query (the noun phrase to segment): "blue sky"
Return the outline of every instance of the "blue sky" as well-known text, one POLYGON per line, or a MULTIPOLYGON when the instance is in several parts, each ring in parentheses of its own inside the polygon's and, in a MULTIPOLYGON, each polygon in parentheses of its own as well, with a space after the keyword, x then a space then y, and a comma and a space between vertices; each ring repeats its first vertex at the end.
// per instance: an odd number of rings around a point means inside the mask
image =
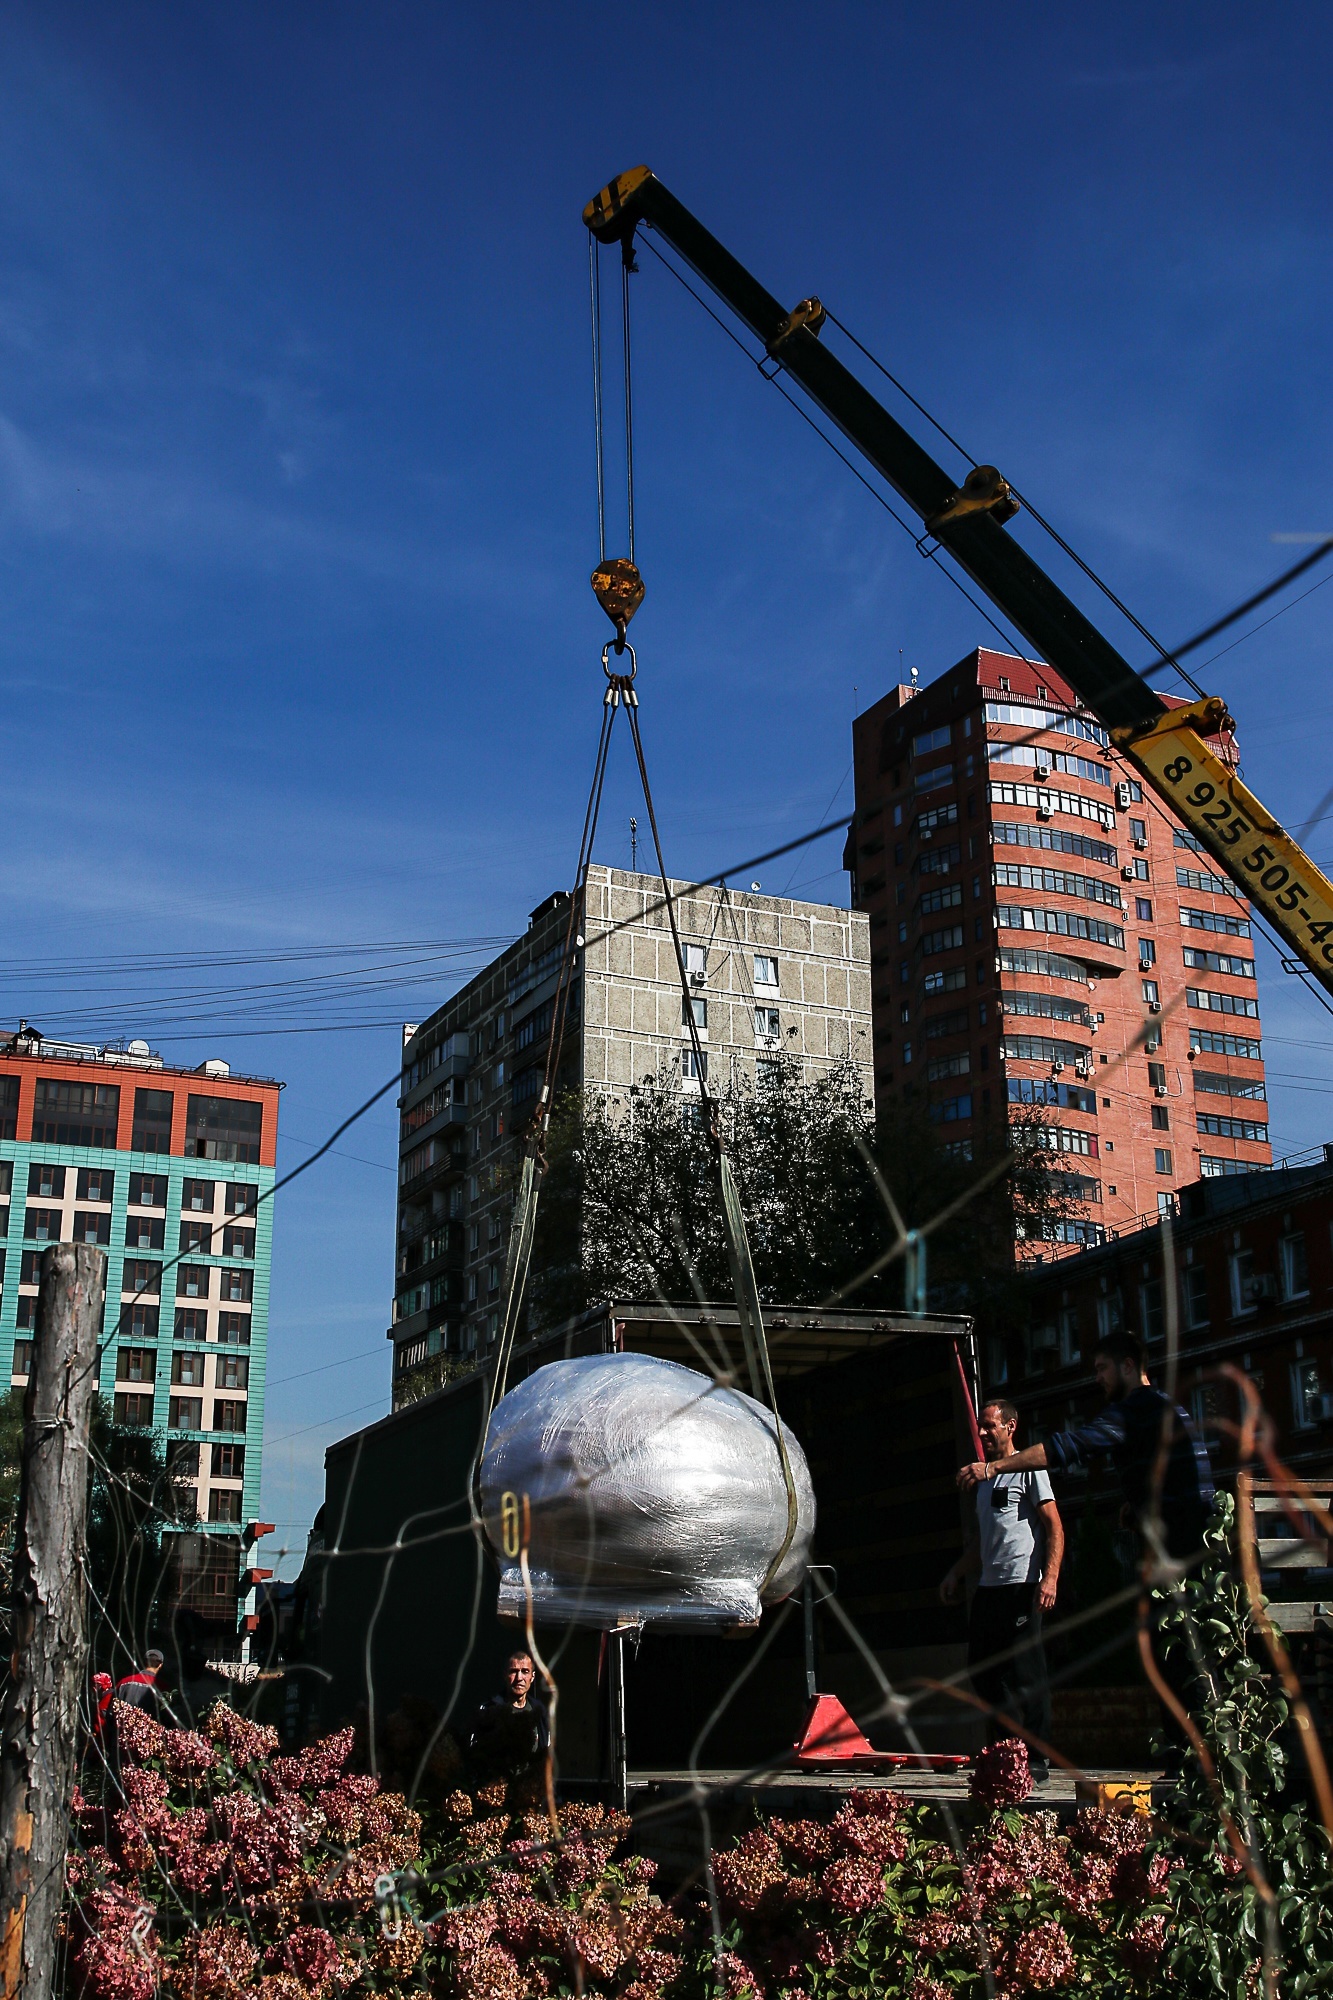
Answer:
MULTIPOLYGON (((645 159, 780 297, 818 292, 978 457, 998 463, 1165 639, 1182 639, 1294 557, 1272 535, 1330 530, 1329 17, 1321 6, 1152 8, 644 5, 613 20, 594 6, 75 5, 0 8, 0 674, 8 792, 2 1009, 63 1033, 143 1032, 176 1061, 216 1054, 284 1080, 282 1163, 292 1165, 395 1067, 398 1017, 421 1015, 451 988, 440 958, 423 985, 347 1001, 342 1016, 386 1025, 323 1033, 332 1009, 303 995, 261 1037, 244 998, 181 1005, 162 953, 260 954, 371 941, 503 937, 570 872, 598 718, 603 623, 585 583, 596 553, 583 202, 615 172, 645 159), (143 955, 111 1008, 103 960, 143 955), (53 984, 51 960, 90 968, 53 984)), ((638 552, 650 595, 637 623, 644 726, 672 866, 700 875, 792 836, 846 803, 850 718, 911 663, 930 676, 991 633, 671 279, 646 256, 635 284, 638 552)), ((386 1404, 395 1121, 390 1098, 279 1203, 265 1511, 297 1539, 318 1500, 324 1444, 386 1404)), ((1314 592, 1202 673, 1240 716, 1248 778, 1289 824, 1303 820, 1326 790, 1330 589, 1314 592)), ((1262 994, 1280 1154, 1329 1133, 1325 1016, 1272 966, 1262 994)), ((765 874, 764 888, 843 898, 836 841, 765 874)), ((623 762, 609 784, 599 859, 625 864, 634 791, 623 762)), ((200 986, 282 976, 278 970, 211 973, 200 986)), ((1330 821, 1310 841, 1328 867, 1330 821)))

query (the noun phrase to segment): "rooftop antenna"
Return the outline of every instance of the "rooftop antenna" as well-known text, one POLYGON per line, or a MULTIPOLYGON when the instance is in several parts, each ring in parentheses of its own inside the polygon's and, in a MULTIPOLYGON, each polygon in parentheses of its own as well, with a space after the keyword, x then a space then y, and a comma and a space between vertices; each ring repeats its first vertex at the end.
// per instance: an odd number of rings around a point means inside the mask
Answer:
POLYGON ((637 872, 637 818, 631 814, 629 822, 631 845, 631 872, 637 872))
POLYGON ((918 685, 919 668, 915 665, 909 669, 911 687, 915 691, 918 685))

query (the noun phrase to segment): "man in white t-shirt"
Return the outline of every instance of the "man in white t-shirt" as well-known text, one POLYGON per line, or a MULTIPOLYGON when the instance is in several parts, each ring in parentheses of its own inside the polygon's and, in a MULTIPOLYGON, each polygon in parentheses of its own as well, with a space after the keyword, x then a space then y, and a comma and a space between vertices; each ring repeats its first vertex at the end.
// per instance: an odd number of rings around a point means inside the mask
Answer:
MULTIPOLYGON (((1043 1741, 1050 1739, 1050 1696, 1041 1635, 1042 1614, 1054 1608, 1064 1545, 1063 1528, 1048 1475, 1043 1470, 997 1471, 976 1489, 976 1522, 962 1556, 941 1581, 940 1594, 945 1604, 957 1603, 967 1574, 980 1572, 970 1616, 968 1659, 977 1696, 1043 1741)), ((1018 1412, 1008 1399, 992 1399, 983 1406, 978 1420, 987 1461, 1003 1460, 1013 1453, 1018 1412)), ((1042 1783, 1050 1775, 1046 1758, 1031 1745, 1028 1752, 1034 1782, 1042 1783)), ((1012 1730, 992 1717, 991 1738, 1007 1736, 1012 1730)))

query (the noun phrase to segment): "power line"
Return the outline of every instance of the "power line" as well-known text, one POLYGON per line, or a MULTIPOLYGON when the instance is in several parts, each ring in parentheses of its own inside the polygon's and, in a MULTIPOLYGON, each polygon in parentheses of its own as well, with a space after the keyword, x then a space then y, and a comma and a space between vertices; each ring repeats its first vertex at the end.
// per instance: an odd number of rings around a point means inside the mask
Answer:
MULTIPOLYGON (((446 953, 492 948, 507 941, 507 936, 479 934, 454 938, 328 943, 323 945, 280 947, 267 952, 166 952, 111 954, 95 959, 55 959, 30 961, 23 970, 27 972, 95 971, 104 973, 120 965, 131 970, 159 970, 177 966, 186 969, 308 961, 357 953, 412 952, 446 953)), ((14 968, 14 961, 8 961, 0 970, 7 976, 14 968)))
MULTIPOLYGON (((1175 659, 1204 643, 1274 595, 1310 568, 1333 552, 1333 537, 1329 537, 1317 548, 1264 588, 1176 649, 1170 657, 1175 659)), ((1244 635, 1203 663, 1205 667, 1228 652, 1328 582, 1333 581, 1333 577, 1326 577, 1244 635)))
POLYGON ((373 1350, 367 1350, 290 1375, 286 1377, 266 1380, 266 1390, 289 1384, 308 1377, 370 1358, 375 1358, 382 1353, 382 1349, 378 1348, 373 1350))
POLYGON ((270 1450, 283 1443, 305 1434, 312 1430, 342 1422, 367 1410, 379 1407, 381 1399, 377 1398, 364 1405, 317 1420, 296 1430, 271 1439, 265 1438, 265 1451, 270 1450))

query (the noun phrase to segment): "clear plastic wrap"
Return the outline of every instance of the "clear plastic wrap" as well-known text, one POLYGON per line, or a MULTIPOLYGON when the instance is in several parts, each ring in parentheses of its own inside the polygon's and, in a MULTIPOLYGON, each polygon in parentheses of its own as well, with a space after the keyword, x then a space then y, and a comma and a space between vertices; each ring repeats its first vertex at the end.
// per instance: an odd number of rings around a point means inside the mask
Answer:
POLYGON ((526 1537, 535 1618, 540 1622, 588 1625, 651 1624, 705 1629, 757 1623, 763 1604, 779 1601, 800 1584, 808 1561, 815 1520, 815 1497, 802 1447, 784 1424, 783 1433, 797 1499, 797 1529, 771 1585, 763 1582, 787 1532, 788 1506, 773 1414, 753 1399, 680 1365, 651 1355, 612 1354, 565 1360, 541 1368, 499 1401, 480 1473, 480 1506, 486 1536, 500 1564, 500 1615, 524 1616, 527 1601, 517 1553, 526 1537))

